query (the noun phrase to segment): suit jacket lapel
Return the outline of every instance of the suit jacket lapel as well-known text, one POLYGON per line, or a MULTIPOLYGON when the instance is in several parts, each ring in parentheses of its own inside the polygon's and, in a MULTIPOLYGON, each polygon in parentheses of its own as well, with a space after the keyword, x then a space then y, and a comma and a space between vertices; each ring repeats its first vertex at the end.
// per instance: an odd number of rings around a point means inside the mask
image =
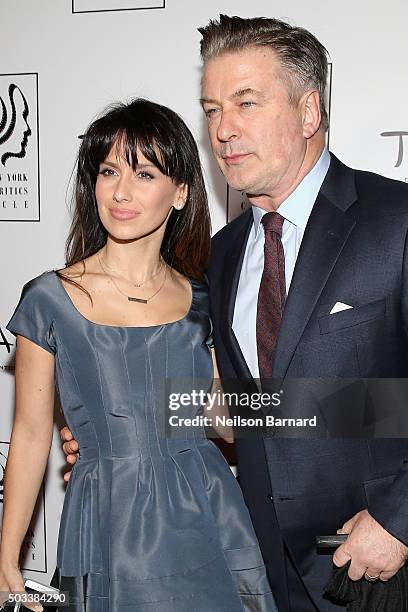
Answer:
POLYGON ((343 248, 355 224, 355 220, 350 216, 344 214, 347 209, 356 199, 353 171, 347 168, 332 155, 331 166, 314 205, 302 241, 284 311, 275 357, 273 376, 279 378, 285 376, 297 346, 318 299, 343 248))
POLYGON ((225 345, 237 374, 238 378, 243 381, 252 381, 252 376, 244 357, 232 327, 235 303, 242 264, 250 231, 253 223, 253 219, 252 210, 250 209, 242 215, 242 223, 239 227, 235 236, 233 237, 230 249, 227 251, 223 277, 223 288, 221 318, 221 331, 225 345))

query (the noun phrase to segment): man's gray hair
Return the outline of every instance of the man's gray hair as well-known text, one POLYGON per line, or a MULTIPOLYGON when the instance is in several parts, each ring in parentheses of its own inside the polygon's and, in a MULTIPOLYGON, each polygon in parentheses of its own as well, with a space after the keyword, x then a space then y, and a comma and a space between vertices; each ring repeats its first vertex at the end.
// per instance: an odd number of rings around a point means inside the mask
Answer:
POLYGON ((284 76, 288 84, 289 100, 293 103, 297 103, 304 92, 311 88, 319 91, 322 128, 326 130, 329 124, 328 115, 326 108, 326 89, 328 69, 328 52, 315 36, 305 29, 293 26, 279 19, 259 17, 253 18, 241 18, 237 16, 229 16, 221 14, 219 20, 211 20, 207 26, 198 29, 202 36, 200 44, 201 56, 204 63, 225 52, 237 52, 251 47, 264 46, 271 48, 279 59, 281 65, 285 70, 284 76))

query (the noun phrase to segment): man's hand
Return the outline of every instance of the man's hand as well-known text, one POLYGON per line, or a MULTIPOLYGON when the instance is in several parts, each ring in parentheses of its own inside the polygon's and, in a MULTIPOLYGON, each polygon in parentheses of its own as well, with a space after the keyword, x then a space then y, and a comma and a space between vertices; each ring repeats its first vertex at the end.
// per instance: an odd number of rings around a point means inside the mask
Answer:
MULTIPOLYGON (((69 464, 74 465, 78 459, 79 446, 68 427, 66 426, 60 430, 60 436, 62 441, 64 442, 62 446, 64 452, 67 456, 66 460, 69 464)), ((67 483, 71 474, 71 469, 64 474, 64 479, 67 483)))
POLYGON ((339 567, 344 565, 351 559, 348 575, 353 580, 358 580, 364 576, 368 579, 373 578, 378 578, 383 581, 389 580, 404 564, 408 558, 408 547, 389 533, 369 514, 368 510, 363 510, 347 521, 337 533, 344 533, 349 534, 346 542, 337 549, 333 557, 334 564, 339 567))

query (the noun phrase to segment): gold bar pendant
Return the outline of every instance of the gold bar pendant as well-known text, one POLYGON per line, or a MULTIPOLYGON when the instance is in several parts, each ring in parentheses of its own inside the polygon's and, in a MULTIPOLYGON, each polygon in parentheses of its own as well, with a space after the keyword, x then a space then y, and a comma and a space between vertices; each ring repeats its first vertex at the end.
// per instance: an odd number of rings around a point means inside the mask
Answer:
POLYGON ((137 298, 133 297, 128 297, 128 299, 129 301, 141 303, 146 304, 148 303, 148 300, 144 299, 137 298))

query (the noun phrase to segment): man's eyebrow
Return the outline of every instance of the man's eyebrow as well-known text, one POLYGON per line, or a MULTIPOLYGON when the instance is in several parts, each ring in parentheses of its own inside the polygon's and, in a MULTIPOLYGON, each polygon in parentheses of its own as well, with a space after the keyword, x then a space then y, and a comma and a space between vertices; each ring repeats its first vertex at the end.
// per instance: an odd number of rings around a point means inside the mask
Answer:
MULTIPOLYGON (((239 89, 232 94, 229 99, 234 100, 243 97, 247 95, 256 95, 262 97, 263 94, 260 91, 250 87, 247 88, 239 89)), ((211 98, 202 97, 204 98, 200 98, 200 104, 203 105, 206 103, 209 104, 215 104, 219 105, 220 103, 218 100, 211 98)))
POLYGON ((249 87, 248 88, 240 89, 233 93, 230 99, 234 99, 246 96, 247 95, 261 95, 261 92, 253 88, 249 87))
POLYGON ((219 104, 219 103, 216 99, 208 98, 200 98, 200 104, 202 105, 206 103, 208 103, 219 104))

